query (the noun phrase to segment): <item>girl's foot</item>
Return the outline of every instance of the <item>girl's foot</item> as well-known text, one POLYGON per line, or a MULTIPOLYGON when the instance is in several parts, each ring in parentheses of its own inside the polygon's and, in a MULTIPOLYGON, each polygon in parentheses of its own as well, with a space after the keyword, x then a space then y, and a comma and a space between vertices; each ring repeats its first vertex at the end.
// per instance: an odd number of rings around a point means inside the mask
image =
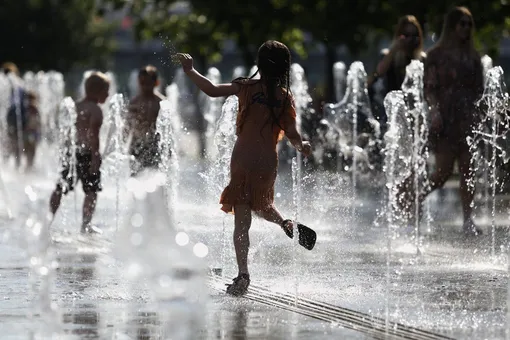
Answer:
POLYGON ((84 225, 83 227, 82 225, 81 232, 83 234, 102 234, 103 232, 101 229, 96 226, 90 225, 84 225))
POLYGON ((293 221, 289 219, 287 219, 282 222, 281 226, 284 231, 289 238, 293 238, 293 221))
POLYGON ((313 249, 315 245, 317 236, 315 231, 308 227, 300 223, 287 219, 282 222, 281 226, 284 231, 289 238, 293 238, 293 233, 294 223, 296 223, 299 237, 299 244, 305 248, 309 250, 313 249))
POLYGON ((226 293, 235 296, 241 296, 245 294, 246 294, 248 288, 250 283, 250 279, 249 274, 240 274, 239 276, 233 279, 233 284, 228 284, 227 286, 226 293))

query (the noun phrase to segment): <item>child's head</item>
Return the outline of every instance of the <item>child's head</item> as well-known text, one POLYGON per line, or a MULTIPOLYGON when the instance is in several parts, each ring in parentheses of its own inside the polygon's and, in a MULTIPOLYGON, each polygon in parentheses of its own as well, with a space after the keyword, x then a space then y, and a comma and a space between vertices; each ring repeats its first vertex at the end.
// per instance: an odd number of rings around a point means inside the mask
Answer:
POLYGON ((95 100, 99 103, 104 103, 109 94, 109 90, 110 82, 108 78, 104 73, 100 72, 94 72, 85 80, 85 93, 87 98, 95 100))
POLYGON ((5 74, 13 73, 14 74, 17 76, 19 76, 19 71, 17 65, 12 62, 6 62, 2 64, 2 69, 5 74))
POLYGON ((291 59, 290 52, 286 45, 280 42, 272 40, 269 40, 260 46, 257 57, 257 66, 262 78, 271 79, 276 80, 279 86, 284 86, 288 87, 291 59))
POLYGON ((151 94, 154 92, 154 88, 159 85, 158 74, 157 68, 151 65, 148 65, 140 69, 138 76, 138 81, 140 89, 143 94, 151 94))

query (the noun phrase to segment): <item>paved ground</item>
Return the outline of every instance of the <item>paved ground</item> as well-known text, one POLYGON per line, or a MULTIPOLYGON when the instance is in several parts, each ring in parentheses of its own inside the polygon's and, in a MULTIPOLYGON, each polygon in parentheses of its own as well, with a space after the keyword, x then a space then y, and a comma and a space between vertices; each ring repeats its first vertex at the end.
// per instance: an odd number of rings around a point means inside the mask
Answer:
MULTIPOLYGON (((384 218, 375 218, 384 203, 383 195, 367 191, 354 196, 346 184, 338 185, 338 179, 322 173, 312 174, 304 182, 299 220, 315 228, 319 236, 316 247, 311 253, 295 245, 276 227, 255 219, 251 232, 252 242, 250 257, 253 288, 247 298, 239 299, 228 297, 222 291, 224 283, 236 273, 231 242, 232 217, 220 213, 215 197, 199 173, 204 169, 190 160, 181 162, 180 190, 173 220, 174 229, 158 229, 161 198, 155 192, 133 206, 124 186, 117 192, 113 172, 104 171, 105 190, 101 193, 96 220, 106 231, 102 237, 81 236, 77 233, 79 220, 76 216, 83 194, 69 195, 51 229, 51 243, 43 242, 44 229, 37 235, 37 220, 42 220, 55 174, 43 167, 31 175, 20 175, 4 169, 3 176, 14 218, 9 220, 5 208, 0 223, 0 253, 3 259, 0 271, 0 331, 4 339, 26 339, 31 329, 35 339, 52 331, 61 338, 134 339, 437 339, 448 337, 459 339, 505 339, 508 280, 506 211, 498 212, 494 241, 488 227, 484 236, 476 238, 465 237, 459 233, 457 201, 451 190, 431 198, 431 212, 437 221, 422 227, 420 255, 416 255, 412 228, 400 228, 397 237, 388 239, 384 218), (135 238, 133 226, 140 224, 134 216, 133 208, 142 214, 144 229, 135 238), (190 242, 184 246, 176 245, 175 236, 176 231, 187 233, 190 242), (208 268, 222 268, 223 278, 208 277, 208 268), (356 216, 351 219, 351 204, 356 205, 356 216), (207 245, 207 257, 200 247, 197 242, 207 245)), ((288 217, 295 215, 287 173, 283 174, 277 188, 277 203, 288 217)))

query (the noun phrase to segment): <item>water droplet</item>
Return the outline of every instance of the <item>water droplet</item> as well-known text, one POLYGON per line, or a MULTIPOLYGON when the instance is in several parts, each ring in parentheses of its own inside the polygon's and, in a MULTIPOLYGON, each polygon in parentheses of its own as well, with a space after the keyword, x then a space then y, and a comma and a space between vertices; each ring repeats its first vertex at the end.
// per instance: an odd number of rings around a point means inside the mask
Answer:
POLYGON ((137 246, 141 245, 143 241, 143 237, 140 233, 136 232, 135 232, 131 234, 130 240, 132 244, 132 245, 137 246))
POLYGON ((181 246, 184 246, 188 244, 189 242, 189 236, 184 232, 178 232, 176 235, 175 239, 177 244, 181 246))
POLYGON ((40 268, 39 271, 40 275, 44 276, 48 275, 49 271, 47 267, 44 266, 40 268))
POLYGON ((142 273, 143 269, 141 265, 138 263, 131 263, 129 266, 127 271, 129 276, 133 277, 137 277, 138 276, 142 273))
POLYGON ((193 248, 193 252, 197 257, 202 258, 206 257, 208 253, 208 247, 204 244, 200 242, 196 244, 195 244, 193 248))
POLYGON ((135 213, 131 218, 131 223, 133 227, 141 227, 143 223, 143 216, 139 213, 135 213))

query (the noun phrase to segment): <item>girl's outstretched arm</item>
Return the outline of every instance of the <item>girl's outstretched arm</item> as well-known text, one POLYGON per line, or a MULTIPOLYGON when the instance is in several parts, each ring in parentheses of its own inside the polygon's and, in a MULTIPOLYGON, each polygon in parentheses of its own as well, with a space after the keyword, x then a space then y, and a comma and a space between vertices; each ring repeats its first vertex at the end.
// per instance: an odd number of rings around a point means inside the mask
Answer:
POLYGON ((184 71, 191 80, 199 87, 202 92, 211 97, 221 97, 225 96, 234 95, 238 93, 240 89, 240 85, 236 83, 218 84, 213 84, 209 79, 205 77, 193 68, 193 61, 192 57, 188 54, 178 53, 177 56, 182 66, 184 71))

